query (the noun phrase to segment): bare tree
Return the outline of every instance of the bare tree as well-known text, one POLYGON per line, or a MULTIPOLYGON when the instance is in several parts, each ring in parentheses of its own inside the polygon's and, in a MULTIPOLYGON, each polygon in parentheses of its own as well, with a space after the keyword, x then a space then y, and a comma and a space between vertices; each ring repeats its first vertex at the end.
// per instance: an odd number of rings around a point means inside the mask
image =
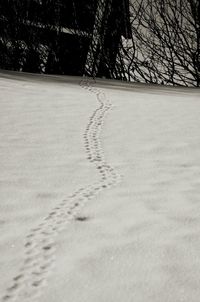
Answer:
POLYGON ((116 58, 119 52, 122 36, 126 38, 126 39, 131 37, 130 21, 129 10, 129 0, 97 0, 97 8, 95 16, 95 20, 93 30, 91 37, 90 45, 87 58, 85 71, 87 75, 102 77, 123 79, 122 72, 123 62, 116 64, 116 58))
POLYGON ((148 83, 153 83, 177 85, 192 86, 200 86, 200 0, 132 0, 131 5, 131 9, 132 39, 125 43, 121 49, 117 64, 123 66, 123 72, 127 80, 140 81, 144 81, 148 83))

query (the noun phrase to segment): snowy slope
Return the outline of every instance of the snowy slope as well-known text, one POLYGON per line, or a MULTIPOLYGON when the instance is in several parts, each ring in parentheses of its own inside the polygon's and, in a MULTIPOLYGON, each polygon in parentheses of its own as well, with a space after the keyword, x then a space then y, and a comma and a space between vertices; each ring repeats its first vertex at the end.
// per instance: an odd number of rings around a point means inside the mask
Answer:
POLYGON ((0 71, 0 189, 1 208, 0 227, 1 231, 0 244, 1 260, 0 301, 53 301, 66 302, 92 301, 161 302, 198 301, 200 293, 199 283, 200 277, 199 251, 200 247, 199 233, 200 229, 199 207, 200 189, 200 90, 181 88, 173 88, 151 85, 121 83, 113 81, 98 80, 96 83, 71 77, 51 76, 40 76, 0 71))

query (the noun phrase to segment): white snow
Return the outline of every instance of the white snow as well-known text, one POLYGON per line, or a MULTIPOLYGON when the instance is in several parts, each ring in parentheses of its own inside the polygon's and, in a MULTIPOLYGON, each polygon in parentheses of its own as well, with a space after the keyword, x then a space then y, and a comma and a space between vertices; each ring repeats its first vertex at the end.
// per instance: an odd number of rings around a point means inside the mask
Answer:
POLYGON ((81 82, 80 78, 53 76, 40 76, 0 71, 0 205, 1 209, 0 224, 0 266, 1 270, 0 283, 0 301, 77 302, 81 301, 94 302, 198 302, 200 294, 199 282, 200 278, 200 130, 200 90, 190 88, 172 88, 153 85, 129 84, 112 81, 99 80, 95 83, 81 82), (105 166, 105 179, 101 179, 99 171, 99 163, 105 166), (97 162, 87 158, 90 151, 93 157, 100 155, 101 161, 97 162))

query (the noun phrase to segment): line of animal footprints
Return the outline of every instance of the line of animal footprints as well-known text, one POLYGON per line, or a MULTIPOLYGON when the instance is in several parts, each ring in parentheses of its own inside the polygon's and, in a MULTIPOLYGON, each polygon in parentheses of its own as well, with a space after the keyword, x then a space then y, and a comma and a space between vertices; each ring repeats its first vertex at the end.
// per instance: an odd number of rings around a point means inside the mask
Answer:
MULTIPOLYGON (((96 95, 100 105, 94 112, 90 119, 85 131, 84 136, 86 152, 88 156, 88 160, 92 163, 95 163, 97 169, 101 175, 101 180, 105 182, 105 187, 106 184, 113 185, 121 180, 121 176, 117 173, 115 171, 105 160, 103 149, 101 145, 100 135, 101 131, 105 118, 106 113, 112 108, 112 104, 110 102, 107 98, 104 92, 97 88, 91 86, 92 80, 87 78, 85 78, 81 81, 80 85, 85 89, 96 95)), ((95 84, 95 79, 93 81, 95 84)))
POLYGON ((86 217, 76 216, 87 201, 93 198, 103 190, 117 184, 121 178, 109 164, 105 160, 103 149, 102 149, 100 136, 106 113, 111 109, 112 105, 102 91, 91 86, 91 81, 85 78, 80 83, 81 87, 88 90, 92 93, 96 95, 99 105, 97 109, 93 113, 83 135, 85 148, 88 160, 93 164, 94 164, 100 176, 99 182, 80 189, 64 200, 51 211, 36 228, 32 229, 26 238, 24 247, 25 249, 25 254, 24 261, 18 274, 13 279, 10 287, 7 288, 6 293, 2 298, 1 302, 38 301, 49 274, 51 273, 55 261, 56 243, 56 238, 59 232, 61 232, 72 219, 76 219, 78 221, 85 221, 86 217))

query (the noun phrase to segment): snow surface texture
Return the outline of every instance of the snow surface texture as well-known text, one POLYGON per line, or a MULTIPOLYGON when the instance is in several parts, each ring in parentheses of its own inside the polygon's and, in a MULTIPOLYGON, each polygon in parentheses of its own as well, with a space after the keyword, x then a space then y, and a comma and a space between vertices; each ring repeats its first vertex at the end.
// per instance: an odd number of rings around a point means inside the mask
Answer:
POLYGON ((0 280, 1 302, 10 301, 57 301, 61 302, 98 301, 123 301, 150 302, 199 301, 200 263, 199 259, 200 241, 199 237, 200 225, 199 211, 200 181, 200 97, 199 90, 135 84, 131 85, 109 81, 100 80, 96 82, 78 78, 41 76, 1 72, 0 77, 1 94, 0 99, 1 146, 0 153, 1 215, 0 226, 2 235, 0 239, 1 259, 1 276, 0 280))
MULTIPOLYGON (((52 209, 39 225, 31 230, 27 237, 24 245, 25 249, 25 255, 23 263, 18 274, 13 279, 11 286, 7 288, 6 292, 1 301, 32 301, 39 299, 41 290, 51 270, 52 265, 54 261, 55 249, 55 239, 58 234, 66 225, 79 211, 81 206, 82 206, 102 190, 110 187, 116 184, 120 181, 120 177, 108 163, 104 160, 104 153, 101 144, 101 140, 100 136, 106 113, 111 108, 111 104, 102 90, 91 87, 92 80, 85 78, 80 82, 80 86, 88 90, 95 95, 98 101, 99 105, 94 111, 90 118, 83 136, 84 140, 84 145, 86 150, 87 158, 90 162, 95 164, 95 168, 100 175, 100 179, 97 183, 92 183, 84 187, 81 187, 66 199, 64 199, 52 209)), ((85 218, 78 217, 79 220, 84 220, 85 218)))

